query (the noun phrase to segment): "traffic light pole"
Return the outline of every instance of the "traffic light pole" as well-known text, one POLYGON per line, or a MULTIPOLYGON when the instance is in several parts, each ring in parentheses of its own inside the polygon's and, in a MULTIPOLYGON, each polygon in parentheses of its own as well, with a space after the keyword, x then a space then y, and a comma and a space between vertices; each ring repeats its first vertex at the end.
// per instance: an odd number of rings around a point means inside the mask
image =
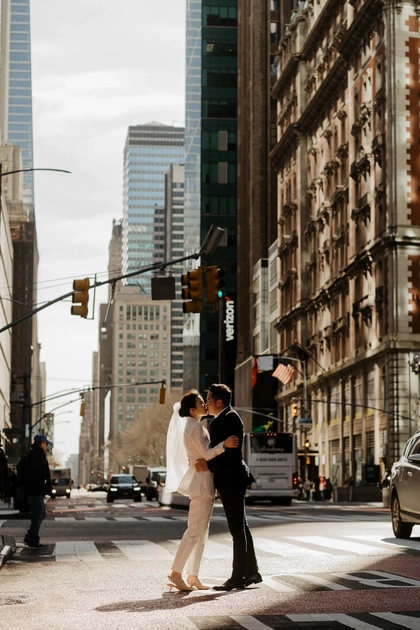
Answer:
MULTIPOLYGON (((95 281, 89 289, 95 289, 103 285, 116 283, 120 280, 142 274, 151 271, 164 269, 168 266, 172 266, 185 261, 193 259, 198 259, 201 255, 200 251, 197 253, 167 262, 157 263, 141 269, 106 280, 99 282, 95 281)), ((48 307, 65 299, 74 295, 74 290, 67 293, 47 302, 19 318, 0 328, 0 333, 5 331, 33 316, 48 307)))

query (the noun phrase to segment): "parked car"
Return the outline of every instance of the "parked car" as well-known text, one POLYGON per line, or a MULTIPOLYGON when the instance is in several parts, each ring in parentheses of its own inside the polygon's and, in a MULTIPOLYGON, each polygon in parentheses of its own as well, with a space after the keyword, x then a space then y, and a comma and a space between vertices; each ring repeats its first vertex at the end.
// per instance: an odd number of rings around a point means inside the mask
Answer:
POLYGON ((111 478, 107 495, 107 502, 112 503, 115 499, 126 498, 131 498, 136 502, 141 502, 141 489, 136 479, 133 475, 119 474, 120 475, 115 475, 111 478))
POLYGON ((391 472, 390 489, 390 502, 393 532, 396 537, 406 539, 410 537, 414 524, 420 524, 420 501, 419 497, 420 481, 420 430, 406 444, 402 457, 398 461, 393 464, 391 472))

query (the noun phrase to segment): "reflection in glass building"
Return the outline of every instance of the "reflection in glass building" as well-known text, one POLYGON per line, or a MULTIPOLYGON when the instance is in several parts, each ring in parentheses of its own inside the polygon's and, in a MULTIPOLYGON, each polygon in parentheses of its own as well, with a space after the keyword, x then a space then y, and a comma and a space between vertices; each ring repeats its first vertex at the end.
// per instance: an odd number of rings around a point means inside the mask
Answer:
MULTIPOLYGON (((8 138, 13 145, 19 145, 21 148, 23 168, 33 168, 32 99, 31 66, 30 15, 30 0, 10 0, 10 42, 9 95, 8 138)), ((24 175, 23 183, 24 187, 24 202, 30 206, 30 218, 33 218, 34 190, 33 172, 29 172, 24 175)))
MULTIPOLYGON (((124 153, 123 207, 123 238, 122 253, 124 274, 164 260, 165 224, 164 212, 165 202, 165 177, 171 164, 182 163, 184 158, 184 129, 153 122, 145 125, 129 126, 124 153)), ((150 293, 150 285, 151 273, 146 273, 126 279, 128 284, 138 284, 144 292, 150 293)))
POLYGON ((184 221, 186 253, 193 253, 199 248, 200 182, 201 122, 201 24, 202 0, 187 0, 186 40, 186 99, 185 122, 185 208, 184 221))

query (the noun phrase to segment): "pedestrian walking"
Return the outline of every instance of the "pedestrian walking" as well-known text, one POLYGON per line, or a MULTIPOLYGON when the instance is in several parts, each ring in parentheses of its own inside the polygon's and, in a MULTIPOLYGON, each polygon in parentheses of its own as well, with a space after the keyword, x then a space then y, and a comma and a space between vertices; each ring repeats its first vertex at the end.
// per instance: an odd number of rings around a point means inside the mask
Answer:
POLYGON ((45 495, 52 495, 50 472, 46 456, 48 445, 52 444, 44 434, 34 436, 34 441, 32 445, 26 461, 25 470, 25 492, 29 503, 31 516, 31 524, 24 538, 24 542, 31 548, 44 548, 47 546, 40 543, 39 531, 46 514, 45 505, 45 495))
POLYGON ((303 484, 303 490, 305 493, 305 497, 307 501, 311 501, 312 497, 311 498, 312 490, 312 482, 307 478, 306 478, 303 484))
POLYGON ((326 485, 326 481, 324 476, 321 476, 319 480, 319 488, 320 500, 323 501, 325 500, 326 485))

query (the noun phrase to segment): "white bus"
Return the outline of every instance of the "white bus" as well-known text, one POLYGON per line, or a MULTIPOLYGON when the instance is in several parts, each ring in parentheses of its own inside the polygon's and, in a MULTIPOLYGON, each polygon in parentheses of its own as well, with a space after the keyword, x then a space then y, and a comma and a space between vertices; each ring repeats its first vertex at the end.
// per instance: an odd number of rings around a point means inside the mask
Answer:
POLYGON ((259 499, 268 500, 277 504, 290 505, 293 498, 298 498, 298 451, 296 435, 289 433, 245 433, 243 446, 244 459, 256 481, 247 489, 246 498, 247 504, 259 499))

